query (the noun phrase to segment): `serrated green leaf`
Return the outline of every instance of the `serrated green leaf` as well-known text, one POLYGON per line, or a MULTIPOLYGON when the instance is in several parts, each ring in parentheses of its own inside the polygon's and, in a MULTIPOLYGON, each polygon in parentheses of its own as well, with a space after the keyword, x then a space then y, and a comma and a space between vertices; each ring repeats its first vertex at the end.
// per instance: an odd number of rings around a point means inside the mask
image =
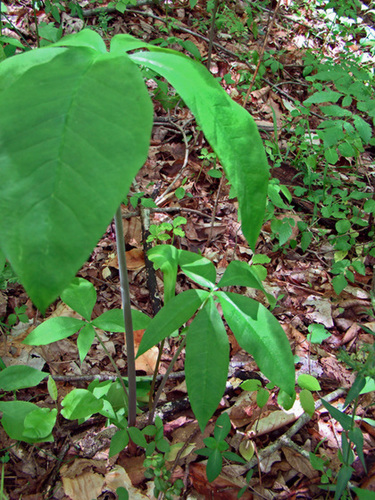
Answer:
POLYGON ((323 106, 322 105, 321 110, 325 115, 333 117, 347 117, 352 116, 352 113, 348 110, 341 107, 337 105, 326 105, 328 106, 323 106))
POLYGON ((95 288, 91 282, 82 278, 74 278, 68 287, 64 289, 60 297, 65 303, 88 321, 91 319, 91 315, 96 302, 97 296, 95 288))
POLYGON ((335 103, 344 95, 338 92, 334 91, 329 90, 331 91, 324 91, 316 92, 302 103, 306 106, 312 104, 319 104, 331 102, 335 103))
POLYGON ((216 409, 225 390, 229 363, 229 346, 228 337, 220 316, 212 298, 209 298, 204 308, 200 310, 189 327, 186 340, 186 352, 185 367, 186 383, 191 406, 200 426, 202 432, 216 409))
POLYGON ((373 134, 371 125, 368 124, 363 118, 358 115, 354 115, 353 119, 354 125, 358 133, 362 140, 365 144, 368 144, 373 134))
POLYGON ((55 318, 51 318, 43 322, 36 328, 24 339, 23 343, 29 345, 46 345, 66 338, 78 332, 81 328, 85 326, 86 322, 76 318, 66 317, 57 317, 55 318))
POLYGON ((48 373, 40 371, 36 369, 29 366, 23 365, 12 365, 0 371, 0 388, 4 391, 13 391, 31 387, 38 385, 40 382, 48 376, 48 373))

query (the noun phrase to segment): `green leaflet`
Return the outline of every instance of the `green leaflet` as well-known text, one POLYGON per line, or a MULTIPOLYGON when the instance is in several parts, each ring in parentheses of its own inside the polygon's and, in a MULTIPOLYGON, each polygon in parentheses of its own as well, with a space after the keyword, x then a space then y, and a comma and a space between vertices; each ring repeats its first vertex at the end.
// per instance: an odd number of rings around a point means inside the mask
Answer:
POLYGON ((227 333, 212 297, 210 297, 206 304, 198 313, 188 329, 186 343, 186 356, 185 365, 186 383, 191 405, 202 432, 216 409, 224 392, 227 378, 229 362, 229 345, 227 333))
POLYGON ((56 318, 51 318, 41 324, 37 327, 24 339, 23 343, 27 345, 45 345, 64 339, 77 332, 87 324, 85 322, 76 318, 66 317, 54 317, 56 318))
POLYGON ((291 396, 294 394, 295 376, 293 356, 288 339, 277 320, 263 305, 248 297, 233 293, 215 292, 222 307, 225 319, 233 332, 240 346, 252 355, 265 376, 291 396))
POLYGON ((147 46, 151 52, 136 52, 130 56, 133 61, 150 68, 165 77, 177 91, 191 110, 209 142, 219 157, 229 181, 233 187, 239 202, 240 217, 242 221, 242 230, 250 246, 254 249, 263 219, 267 194, 268 176, 268 166, 262 142, 256 125, 249 113, 231 99, 203 66, 199 63, 183 55, 170 50, 147 46))
POLYGON ((0 388, 4 391, 13 391, 38 385, 40 382, 48 376, 48 373, 40 371, 36 369, 29 366, 23 365, 13 365, 9 366, 0 372, 0 388))
POLYGON ((137 357, 138 357, 152 347, 177 330, 192 317, 204 300, 210 295, 208 291, 191 289, 187 290, 172 298, 157 314, 148 325, 142 339, 138 350, 137 357))

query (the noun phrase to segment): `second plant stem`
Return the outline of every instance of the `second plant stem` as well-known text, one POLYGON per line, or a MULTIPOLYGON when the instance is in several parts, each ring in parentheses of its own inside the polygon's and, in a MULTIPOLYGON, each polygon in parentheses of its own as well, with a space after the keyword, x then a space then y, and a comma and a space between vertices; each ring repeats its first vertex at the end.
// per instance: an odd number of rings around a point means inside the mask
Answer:
POLYGON ((122 303, 124 315, 125 329, 125 334, 127 354, 128 382, 128 421, 129 427, 135 426, 136 420, 136 375, 135 362, 134 339, 131 311, 129 285, 126 262, 124 236, 123 232, 121 204, 116 212, 115 217, 116 245, 117 247, 119 270, 122 303))

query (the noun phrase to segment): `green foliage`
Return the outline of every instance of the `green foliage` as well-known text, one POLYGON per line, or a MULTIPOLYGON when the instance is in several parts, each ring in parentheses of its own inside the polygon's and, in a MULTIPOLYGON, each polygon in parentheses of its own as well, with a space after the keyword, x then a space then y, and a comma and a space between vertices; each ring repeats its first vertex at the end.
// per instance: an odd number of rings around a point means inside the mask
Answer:
POLYGON ((180 226, 186 224, 188 220, 184 217, 178 216, 172 220, 172 223, 164 222, 158 225, 150 224, 150 234, 146 241, 149 242, 167 241, 172 239, 172 244, 175 236, 180 237, 184 237, 185 233, 180 226), (167 233, 172 231, 172 236, 167 233))
MULTIPOLYGON (((225 328, 214 302, 220 303, 226 321, 236 337, 241 347, 251 353, 263 373, 292 397, 294 393, 294 365, 289 343, 278 322, 265 307, 248 297, 229 292, 217 291, 220 286, 249 286, 264 291, 262 284, 256 272, 245 263, 234 261, 229 266, 216 286, 216 271, 212 263, 206 258, 164 244, 150 252, 150 257, 165 274, 165 288, 168 294, 168 302, 147 326, 138 351, 138 356, 170 335, 180 328, 198 311, 186 332, 186 362, 185 367, 187 388, 192 408, 202 430, 216 409, 224 392, 229 362, 229 343, 225 328), (173 297, 178 265, 191 280, 210 291, 195 289, 185 291, 173 297)), ((267 294, 274 306, 276 301, 267 294)))
POLYGON ((5 290, 7 287, 9 283, 17 283, 17 277, 13 270, 8 262, 7 261, 6 263, 4 258, 4 262, 2 267, 0 262, 0 290, 5 290))
POLYGON ((0 94, 5 107, 0 118, 2 156, 0 166, 1 177, 0 228, 2 250, 35 303, 44 310, 68 284, 103 232, 147 155, 152 122, 152 106, 140 73, 133 63, 148 67, 166 77, 191 109, 219 158, 239 200, 243 232, 253 247, 261 225, 267 184, 267 165, 258 131, 249 114, 231 99, 200 64, 179 53, 145 44, 128 35, 116 35, 111 42, 111 52, 107 52, 103 41, 94 31, 84 30, 47 48, 28 52, 3 61, 0 66, 1 87, 0 94), (228 148, 228 143, 237 150, 234 157, 228 148), (244 136, 253 138, 246 141, 240 140, 244 136), (56 231, 56 227, 63 227, 65 231, 56 231), (195 90, 200 87, 199 100, 195 90), (102 81, 106 81, 106 89, 102 88, 102 81), (125 52, 136 50, 130 56, 125 52), (139 50, 146 47, 149 52, 139 50))
POLYGON ((223 458, 243 464, 246 464, 245 460, 234 453, 227 451, 229 446, 225 440, 231 429, 231 425, 229 417, 227 413, 222 413, 218 418, 215 424, 214 433, 214 437, 208 437, 203 440, 206 447, 195 451, 196 454, 208 457, 206 472, 208 481, 211 482, 215 480, 219 475, 222 469, 223 463, 223 458))

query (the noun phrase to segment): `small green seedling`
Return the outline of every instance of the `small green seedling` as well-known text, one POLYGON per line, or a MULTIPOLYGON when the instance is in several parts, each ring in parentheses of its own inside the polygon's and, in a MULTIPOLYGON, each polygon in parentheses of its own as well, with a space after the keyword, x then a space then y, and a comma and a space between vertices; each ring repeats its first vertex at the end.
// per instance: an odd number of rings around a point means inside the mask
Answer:
POLYGON ((217 419, 214 430, 214 437, 208 437, 203 440, 206 447, 195 451, 196 454, 208 457, 206 472, 208 481, 211 482, 215 480, 219 475, 222 469, 223 463, 223 458, 243 464, 247 463, 244 459, 232 452, 228 451, 229 446, 225 439, 228 435, 231 429, 231 423, 227 413, 224 413, 217 419))
POLYGON ((172 239, 172 244, 175 236, 180 237, 184 237, 185 233, 179 226, 187 223, 187 219, 183 217, 179 216, 173 219, 172 223, 164 222, 159 225, 150 225, 150 234, 146 240, 148 243, 158 241, 164 242, 172 239), (172 236, 167 233, 172 231, 172 236))

